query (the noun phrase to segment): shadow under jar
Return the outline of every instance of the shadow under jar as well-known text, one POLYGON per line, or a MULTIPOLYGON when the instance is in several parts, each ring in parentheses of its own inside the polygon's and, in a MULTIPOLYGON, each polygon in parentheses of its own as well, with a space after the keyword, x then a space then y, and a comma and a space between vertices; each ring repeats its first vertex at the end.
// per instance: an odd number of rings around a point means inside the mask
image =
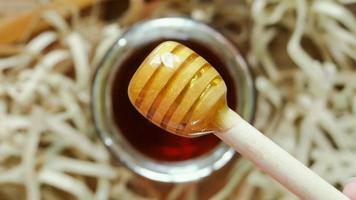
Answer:
POLYGON ((163 18, 145 21, 133 26, 124 33, 107 53, 96 72, 92 92, 92 109, 98 134, 114 156, 134 172, 149 179, 164 182, 184 182, 197 180, 207 176, 224 166, 234 156, 234 150, 224 144, 215 136, 211 135, 195 138, 184 138, 168 133, 146 120, 130 103, 127 92, 129 81, 136 70, 148 54, 162 41, 171 40, 177 41, 191 48, 204 58, 217 69, 227 84, 228 92, 227 99, 230 107, 235 109, 243 117, 247 120, 251 120, 253 114, 255 101, 253 84, 251 76, 244 61, 231 43, 215 30, 205 25, 189 19, 181 18, 163 18))

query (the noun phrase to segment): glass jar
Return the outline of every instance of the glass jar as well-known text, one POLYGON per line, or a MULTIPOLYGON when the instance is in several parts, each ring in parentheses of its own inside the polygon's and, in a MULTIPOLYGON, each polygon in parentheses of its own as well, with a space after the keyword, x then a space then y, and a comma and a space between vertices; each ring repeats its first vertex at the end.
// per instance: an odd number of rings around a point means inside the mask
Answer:
MULTIPOLYGON (((131 133, 129 129, 124 131, 117 126, 115 121, 114 104, 121 99, 127 97, 119 95, 118 100, 112 101, 113 89, 116 75, 124 65, 126 59, 145 45, 159 41, 170 40, 187 41, 193 41, 205 47, 216 55, 223 63, 227 71, 231 78, 230 85, 233 89, 238 106, 236 110, 242 117, 248 121, 252 120, 255 104, 255 96, 252 78, 247 66, 243 59, 232 43, 222 36, 219 32, 204 24, 185 18, 160 18, 145 21, 137 24, 128 29, 117 41, 106 54, 96 72, 92 89, 92 110, 97 131, 103 142, 116 158, 133 171, 142 176, 152 180, 172 183, 193 181, 208 176, 229 162, 235 153, 235 151, 223 143, 220 143, 210 151, 203 154, 186 160, 172 161, 160 160, 141 152, 124 136, 131 133)), ((118 113, 124 116, 125 113, 118 113)), ((146 134, 143 130, 142 134, 146 134)))

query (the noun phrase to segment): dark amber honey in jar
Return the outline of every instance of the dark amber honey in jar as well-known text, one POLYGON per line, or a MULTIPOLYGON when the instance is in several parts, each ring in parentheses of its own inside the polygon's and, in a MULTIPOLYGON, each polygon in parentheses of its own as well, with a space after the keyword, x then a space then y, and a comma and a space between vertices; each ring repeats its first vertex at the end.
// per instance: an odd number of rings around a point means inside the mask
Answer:
MULTIPOLYGON (((133 51, 120 65, 114 77, 111 97, 113 112, 114 122, 119 131, 136 150, 149 157, 159 161, 169 161, 167 162, 190 160, 188 159, 196 158, 209 152, 215 148, 221 141, 212 134, 196 138, 186 138, 174 135, 165 131, 151 123, 135 109, 128 98, 127 89, 131 78, 145 58, 163 40, 149 43, 133 51)), ((208 48, 202 44, 191 40, 174 40, 187 46, 195 51, 209 62, 213 66, 214 66, 221 75, 226 83, 228 90, 227 99, 230 108, 236 108, 237 104, 237 95, 235 86, 226 66, 218 56, 208 48)))

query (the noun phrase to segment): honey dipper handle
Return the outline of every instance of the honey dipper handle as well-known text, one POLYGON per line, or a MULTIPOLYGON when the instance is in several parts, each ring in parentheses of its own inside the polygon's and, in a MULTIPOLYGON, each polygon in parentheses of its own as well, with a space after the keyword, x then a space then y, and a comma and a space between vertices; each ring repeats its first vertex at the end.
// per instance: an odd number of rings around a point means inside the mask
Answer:
POLYGON ((225 122, 226 127, 230 126, 231 128, 224 132, 219 133, 215 133, 218 137, 256 165, 263 171, 271 176, 303 200, 350 200, 347 197, 327 182, 288 153, 268 138, 230 109, 229 109, 222 114, 220 111, 220 125, 225 122))

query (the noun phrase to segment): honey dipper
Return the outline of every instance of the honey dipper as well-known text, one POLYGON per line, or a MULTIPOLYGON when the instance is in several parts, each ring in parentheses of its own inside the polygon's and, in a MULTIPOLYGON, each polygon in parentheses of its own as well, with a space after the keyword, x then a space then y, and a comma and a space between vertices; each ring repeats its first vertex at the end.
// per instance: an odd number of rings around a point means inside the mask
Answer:
POLYGON ((227 89, 224 81, 217 71, 203 58, 187 47, 179 43, 171 41, 166 41, 157 46, 146 58, 135 73, 130 82, 128 92, 130 100, 137 110, 154 124, 174 134, 186 137, 194 137, 210 133, 214 134, 237 151, 302 199, 311 200, 347 200, 348 198, 265 136, 227 106, 226 97, 227 89))

